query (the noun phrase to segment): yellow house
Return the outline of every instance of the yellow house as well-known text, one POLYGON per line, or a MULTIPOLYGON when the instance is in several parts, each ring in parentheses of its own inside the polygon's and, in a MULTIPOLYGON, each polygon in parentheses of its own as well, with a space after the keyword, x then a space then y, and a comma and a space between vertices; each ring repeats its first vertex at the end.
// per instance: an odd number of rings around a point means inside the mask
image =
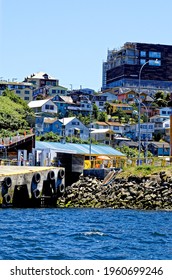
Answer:
POLYGON ((120 109, 122 110, 127 114, 132 114, 133 110, 133 107, 127 104, 121 104, 123 103, 118 104, 114 103, 110 103, 110 107, 109 110, 111 114, 115 113, 116 111, 120 109))
POLYGON ((0 84, 0 95, 7 87, 10 91, 11 89, 14 93, 27 102, 30 102, 32 100, 33 84, 28 82, 18 82, 14 81, 10 82, 6 81, 1 81, 0 84))

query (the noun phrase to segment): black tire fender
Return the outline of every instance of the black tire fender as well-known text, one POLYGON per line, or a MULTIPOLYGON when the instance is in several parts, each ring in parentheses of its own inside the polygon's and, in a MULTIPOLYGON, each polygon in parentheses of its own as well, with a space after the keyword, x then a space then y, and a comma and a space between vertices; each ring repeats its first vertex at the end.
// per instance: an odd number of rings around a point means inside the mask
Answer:
POLYGON ((51 181, 55 179, 55 172, 52 170, 48 172, 48 179, 51 181))
POLYGON ((9 204, 11 200, 11 196, 7 193, 8 194, 5 194, 3 198, 5 203, 8 204, 9 204))
POLYGON ((39 189, 36 189, 33 191, 33 195, 35 199, 38 199, 40 197, 40 193, 39 189))
POLYGON ((4 179, 4 183, 6 187, 10 188, 12 185, 12 179, 9 177, 5 177, 4 179))
POLYGON ((58 188, 60 194, 64 194, 65 192, 65 188, 64 184, 60 184, 58 188))
POLYGON ((65 174, 65 173, 64 169, 60 169, 58 173, 58 177, 62 179, 64 178, 65 174))
POLYGON ((40 173, 36 172, 38 173, 35 173, 33 177, 33 181, 37 184, 40 182, 41 178, 41 177, 40 173))

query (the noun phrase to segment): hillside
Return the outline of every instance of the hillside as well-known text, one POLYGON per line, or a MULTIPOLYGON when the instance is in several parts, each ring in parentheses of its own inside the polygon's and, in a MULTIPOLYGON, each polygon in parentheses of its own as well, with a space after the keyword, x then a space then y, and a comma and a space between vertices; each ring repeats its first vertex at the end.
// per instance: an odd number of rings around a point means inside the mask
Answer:
POLYGON ((27 103, 17 96, 12 92, 8 90, 5 90, 2 96, 0 96, 0 132, 3 130, 15 131, 21 129, 27 129, 30 125, 29 121, 29 117, 31 118, 34 116, 32 110, 28 107, 27 103))

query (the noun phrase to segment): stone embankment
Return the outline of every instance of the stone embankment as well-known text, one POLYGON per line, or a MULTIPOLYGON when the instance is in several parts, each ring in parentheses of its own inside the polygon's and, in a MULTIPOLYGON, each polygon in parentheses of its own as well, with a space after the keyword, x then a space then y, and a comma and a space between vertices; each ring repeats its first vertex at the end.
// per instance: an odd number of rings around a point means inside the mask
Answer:
POLYGON ((161 209, 168 210, 172 210, 172 178, 169 174, 168 176, 165 171, 161 172, 153 175, 147 176, 141 178, 136 176, 130 176, 127 178, 119 178, 117 177, 112 181, 107 184, 104 184, 100 181, 95 178, 87 177, 80 176, 80 178, 77 182, 66 188, 66 192, 62 196, 58 198, 57 203, 57 207, 76 207, 103 208, 114 208, 135 209, 156 210, 161 209))

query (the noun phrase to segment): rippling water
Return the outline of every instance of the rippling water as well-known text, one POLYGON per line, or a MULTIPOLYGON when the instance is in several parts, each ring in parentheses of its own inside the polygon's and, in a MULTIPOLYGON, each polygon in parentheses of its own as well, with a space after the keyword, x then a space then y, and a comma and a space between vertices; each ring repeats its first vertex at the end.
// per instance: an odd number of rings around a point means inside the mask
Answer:
POLYGON ((0 259, 9 260, 15 259, 32 260, 36 259, 41 260, 46 260, 50 259, 59 260, 82 260, 86 259, 91 260, 113 260, 154 259, 172 259, 172 212, 164 211, 147 211, 125 210, 103 209, 0 209, 0 236, 1 240, 0 251, 0 259))

